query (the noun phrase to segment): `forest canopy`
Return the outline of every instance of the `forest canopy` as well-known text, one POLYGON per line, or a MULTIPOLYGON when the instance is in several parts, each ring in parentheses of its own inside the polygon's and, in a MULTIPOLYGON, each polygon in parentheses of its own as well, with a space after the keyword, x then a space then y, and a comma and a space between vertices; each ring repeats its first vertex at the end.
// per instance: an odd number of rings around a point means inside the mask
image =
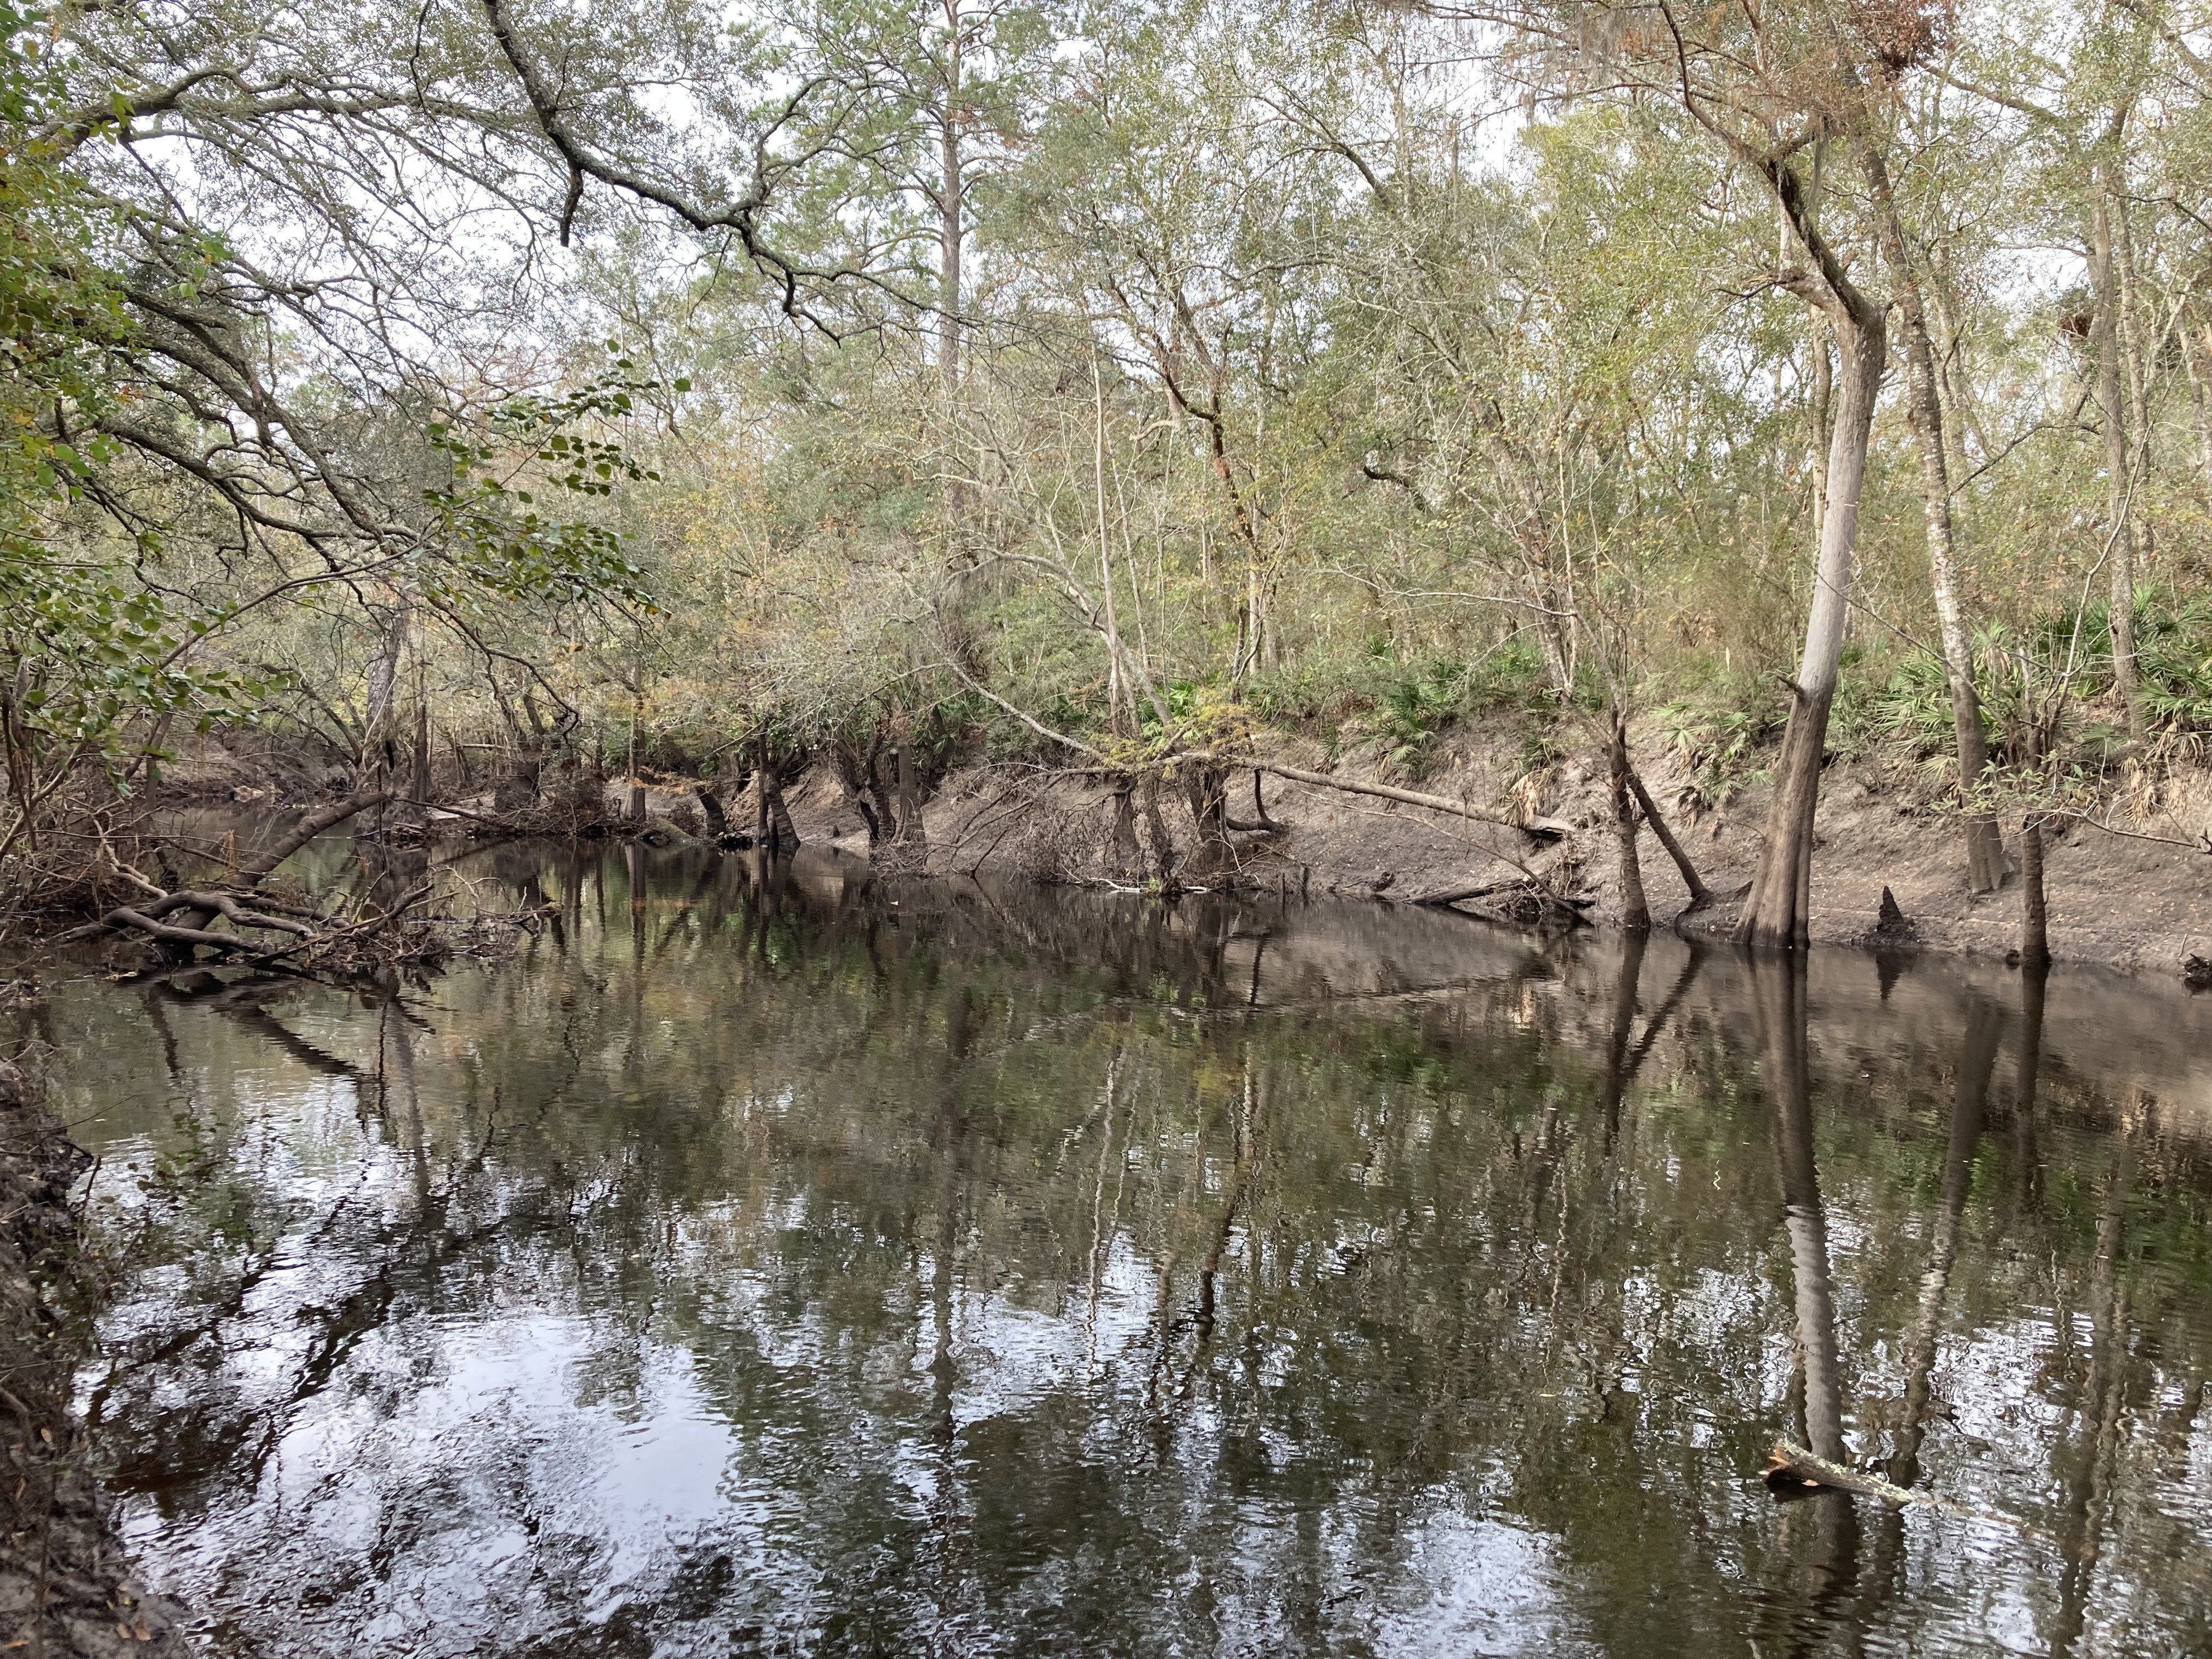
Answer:
POLYGON ((757 6, 453 0, 318 11, 211 2, 0 9, 0 300, 8 344, 0 566, 0 707, 10 793, 0 850, 20 895, 40 845, 96 841, 103 811, 142 796, 191 734, 256 725, 372 781, 435 750, 535 780, 546 763, 687 770, 828 759, 878 826, 911 798, 958 763, 1035 760, 1120 778, 1245 759, 1265 731, 1364 734, 1407 785, 1444 724, 1505 706, 1540 715, 1554 752, 1668 741, 1715 780, 1769 767, 1776 800, 1742 936, 1800 939, 1820 763, 1834 747, 1891 745, 1961 821, 1974 884, 2003 879, 1998 823, 2199 751, 2212 725, 2212 605, 2200 596, 2212 486, 2209 30, 2165 0, 1741 6, 1199 0, 757 6))

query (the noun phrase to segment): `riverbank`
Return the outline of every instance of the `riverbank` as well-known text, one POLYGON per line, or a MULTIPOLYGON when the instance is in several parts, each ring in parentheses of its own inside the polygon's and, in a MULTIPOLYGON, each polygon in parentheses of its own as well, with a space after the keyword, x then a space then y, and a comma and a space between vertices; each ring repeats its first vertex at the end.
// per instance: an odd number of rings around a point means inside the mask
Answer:
MULTIPOLYGON (((1413 903, 1471 887, 1527 881, 1585 902, 1583 915, 1600 926, 1620 922, 1619 854, 1607 779, 1590 744, 1571 750, 1559 729, 1520 714, 1466 721, 1435 736, 1418 778, 1389 763, 1380 743, 1262 732, 1253 744, 1258 758, 1360 785, 1382 783, 1562 825, 1565 834, 1547 841, 1404 802, 1240 769, 1231 776, 1230 820, 1274 827, 1233 832, 1238 883, 1261 889, 1413 903)), ((1875 754, 1832 760, 1821 790, 1810 912, 1815 944, 2002 957, 2017 946, 2021 922, 2017 825, 2006 838, 2008 880, 1993 894, 1968 890, 1960 827, 1927 773, 1907 759, 1875 754), (1887 890, 1904 919, 1878 930, 1887 890)), ((2186 761, 2134 780, 2091 821, 2057 818, 2045 833, 2051 945, 2057 961, 2179 976, 2189 957, 2212 956, 2212 859, 2196 848, 2212 822, 2212 769, 2186 761)), ((927 854, 901 850, 899 868, 1088 885, 1130 884, 1112 852, 1114 798, 1104 782, 1029 763, 964 767, 942 781, 923 809, 927 854)), ((1737 781, 1723 784, 1650 727, 1633 733, 1643 777, 1710 890, 1733 896, 1751 881, 1770 794, 1757 752, 1740 757, 1737 781)), ((313 780, 305 767, 215 747, 173 769, 172 785, 200 799, 303 799, 313 780)), ((784 797, 803 842, 868 855, 864 819, 831 766, 817 763, 786 784, 784 797)), ((1656 924, 1723 936, 1734 917, 1730 901, 1683 918, 1688 889, 1650 835, 1641 837, 1641 869, 1656 924)), ((683 839, 700 827, 690 783, 668 777, 646 783, 650 840, 683 839)), ((1195 850, 1192 819, 1177 788, 1164 790, 1159 825, 1186 861, 1195 850)), ((605 820, 626 831, 629 781, 606 781, 605 820)), ((750 826, 755 811, 749 789, 726 802, 732 823, 750 826)), ((455 803, 469 813, 489 813, 490 799, 471 795, 455 803)), ((452 827, 480 836, 497 825, 473 817, 452 827)), ((526 814, 514 822, 521 833, 544 828, 526 814)))
MULTIPOLYGON (((1568 833, 1553 842, 1404 803, 1241 770, 1230 793, 1232 818, 1275 821, 1279 830, 1236 835, 1242 876, 1261 887, 1406 903, 1470 886, 1526 879, 1589 899, 1588 920, 1616 927, 1620 920, 1619 855, 1607 778, 1593 757, 1571 756, 1523 771, 1515 734, 1475 726, 1440 738, 1416 790, 1563 823, 1568 833)), ((2008 878, 1997 892, 1975 895, 1967 886, 1961 830, 1911 766, 1877 757, 1832 762, 1820 798, 1811 905, 1815 944, 2002 957, 2019 944, 2021 905, 2016 829, 2006 836, 2008 878), (1884 890, 1893 895, 1905 923, 1880 928, 1884 890)), ((2212 955, 2212 860, 2193 845, 2212 823, 2212 771, 2185 765, 2107 812, 2112 829, 2063 818, 2045 831, 2051 945, 2057 961, 2178 976, 2190 956, 2212 955)), ((931 870, 1085 882, 1105 880, 1111 797, 1103 786, 1068 780, 1041 784, 981 768, 948 781, 926 814, 931 870)), ((1709 799, 1690 767, 1645 734, 1643 775, 1705 884, 1715 894, 1735 895, 1752 880, 1771 792, 1761 781, 1709 799)), ((1264 757, 1359 783, 1394 781, 1372 746, 1329 756, 1320 743, 1286 739, 1263 747, 1264 757)), ((1641 839, 1641 871, 1656 924, 1665 927, 1686 908, 1689 892, 1672 862, 1648 832, 1641 839)), ((837 805, 818 787, 793 806, 804 834, 838 828, 837 805)), ((1733 901, 1686 918, 1685 931, 1724 935, 1734 918, 1733 901)), ((1169 812, 1169 825, 1188 850, 1188 813, 1169 812)))
POLYGON ((0 1060, 0 1450, 15 1479, 0 1480, 0 1651, 36 1659, 177 1653, 185 1647, 167 1606, 131 1581, 71 1396, 83 1340, 55 1304, 83 1271, 76 1218, 69 1201, 73 1186, 91 1164, 15 1066, 0 1060))

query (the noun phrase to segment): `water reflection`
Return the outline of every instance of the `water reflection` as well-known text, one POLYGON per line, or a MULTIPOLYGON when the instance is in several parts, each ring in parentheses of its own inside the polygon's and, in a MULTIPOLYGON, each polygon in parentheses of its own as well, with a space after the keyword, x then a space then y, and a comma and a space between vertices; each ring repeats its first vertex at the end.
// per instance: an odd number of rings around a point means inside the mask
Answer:
POLYGON ((147 1570, 206 1610, 223 1654, 1165 1653, 2141 1653, 2212 1650, 2209 1095, 2196 1005, 2100 980, 2055 981, 1854 959, 1698 958, 1670 940, 1540 942, 1401 910, 1188 902, 1172 912, 1078 894, 884 884, 835 861, 505 848, 453 872, 556 911, 520 961, 410 987, 65 987, 48 1011, 82 1128, 106 1156, 111 1237, 137 1243, 84 1388, 147 1570), (1776 1506, 1754 1477, 1782 1434, 1931 1486, 1990 1520, 1828 1496, 1776 1506))

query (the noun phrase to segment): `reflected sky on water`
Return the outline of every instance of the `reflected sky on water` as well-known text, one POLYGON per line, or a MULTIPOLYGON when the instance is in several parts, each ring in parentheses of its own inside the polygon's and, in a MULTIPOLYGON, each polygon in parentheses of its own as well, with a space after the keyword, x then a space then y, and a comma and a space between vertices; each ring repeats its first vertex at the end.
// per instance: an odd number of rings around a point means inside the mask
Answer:
MULTIPOLYGON (((56 1102, 102 1162, 94 1211, 123 1272, 81 1388, 145 1575, 191 1604, 223 1655, 1226 1654, 2212 1654, 2212 1001, 2122 980, 1820 954, 1804 965, 1586 937, 1547 942, 1412 908, 1142 901, 1061 890, 871 882, 864 867, 806 855, 763 873, 750 854, 503 847, 457 863, 482 903, 556 907, 514 960, 386 988, 78 981, 54 986, 33 1034, 59 1050, 56 1102), (1757 1474, 1778 1437, 1870 1458, 1950 1508, 1824 1496, 1778 1504, 1757 1474)), ((319 848, 318 878, 412 883, 411 856, 319 848)))

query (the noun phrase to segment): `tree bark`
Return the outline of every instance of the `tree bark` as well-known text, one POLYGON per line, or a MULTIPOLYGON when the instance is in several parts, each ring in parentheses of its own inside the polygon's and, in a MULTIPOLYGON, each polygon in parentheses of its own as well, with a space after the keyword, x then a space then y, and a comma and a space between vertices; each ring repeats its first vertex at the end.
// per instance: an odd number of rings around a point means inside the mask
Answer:
MULTIPOLYGON (((2154 462, 2152 444, 2153 430, 2148 406, 2147 361, 2139 282, 2124 168, 2124 156, 2114 157, 2111 206, 2113 230, 2113 250, 2124 381, 2128 404, 2133 477, 2139 482, 2149 479, 2154 462)), ((2138 559, 2147 564, 2154 555, 2154 526, 2138 499, 2134 516, 2139 533, 2138 559)))
POLYGON ((769 801, 772 772, 767 734, 763 732, 757 737, 755 769, 756 821, 754 841, 757 848, 772 851, 770 805, 769 801))
POLYGON ((2002 884, 2003 860, 1999 830, 1993 815, 1972 811, 1971 801, 1989 763, 1987 732, 1974 683, 1972 654, 1960 594, 1942 412, 1934 351, 1921 289, 1880 148, 1869 146, 1869 173, 1875 189, 1883 251, 1895 277, 1894 298, 1905 328, 1907 369, 1907 410, 1919 461, 1923 505, 1931 580, 1951 700, 1960 790, 1969 809, 1965 825, 1970 884, 1975 892, 1993 892, 2002 884))
POLYGON ((1109 856, 1114 874, 1125 880, 1140 879, 1143 874, 1143 860, 1136 833, 1133 781, 1126 778, 1119 781, 1113 793, 1114 818, 1109 856))
MULTIPOLYGON (((1843 261, 1815 223, 1814 203, 1788 161, 1745 149, 1738 153, 1761 169, 1815 270, 1781 272, 1778 281, 1827 313, 1840 359, 1840 383, 1832 426, 1819 551, 1801 665, 1792 687, 1792 707, 1756 875, 1734 935, 1739 943, 1789 948, 1808 943, 1811 855, 1826 726, 1835 691, 1846 626, 1859 500, 1864 480, 1874 410, 1885 364, 1884 309, 1856 288, 1843 261)), ((1819 152, 1816 148, 1814 191, 1817 196, 1819 152)))
POLYGON ((1757 874, 1735 934, 1739 943, 1788 948, 1808 943, 1810 860, 1826 726, 1839 672, 1860 495, 1863 482, 1874 410, 1884 365, 1884 331, 1881 310, 1854 290, 1838 307, 1837 333, 1843 368, 1828 467, 1828 498, 1802 656, 1792 689, 1792 708, 1779 763, 1757 874))
POLYGON ((2124 125, 2117 120, 2095 167, 2091 191, 2090 270, 2094 301, 2094 332, 2098 359, 2098 398, 2103 416, 2108 516, 2112 527, 2109 561, 2109 625, 2115 692, 2121 701, 2131 736, 2141 738, 2143 729, 2133 614, 2135 560, 2133 489, 2124 392, 2112 198, 2117 171, 2113 156, 2124 125))
MULTIPOLYGON (((416 701, 411 772, 411 797, 415 803, 428 803, 434 799, 434 794, 427 699, 418 694, 416 701)), ((427 805, 415 807, 416 822, 427 822, 427 805)))
POLYGON ((2022 914, 2021 960, 2024 965, 2038 969, 2046 966, 2051 959, 2047 933, 2047 911, 2045 883, 2045 855, 2041 814, 2032 811, 2027 815, 2023 828, 2021 854, 2022 914))
POLYGON ((775 847, 796 848, 801 842, 792 820, 782 792, 777 768, 770 764, 763 769, 762 774, 763 803, 769 823, 769 831, 775 847))
POLYGON ((1677 868, 1689 896, 1683 915, 1686 915, 1710 904, 1715 896, 1704 883, 1692 860, 1672 832, 1640 776, 1632 765, 1628 773, 1628 782, 1646 822, 1677 868))
POLYGON ((1219 765, 1202 761, 1186 762, 1186 789, 1195 829, 1197 849, 1189 866, 1190 874, 1203 879, 1211 879, 1232 872, 1236 861, 1229 837, 1226 809, 1226 772, 1219 765))
POLYGON ((920 843, 926 841, 926 832, 921 811, 919 781, 914 762, 910 736, 902 733, 896 743, 896 759, 898 817, 897 839, 903 843, 920 843))
POLYGON ((1650 929, 1650 916, 1641 872, 1638 844, 1638 818, 1629 781, 1630 774, 1624 717, 1617 708, 1613 712, 1608 753, 1612 800, 1620 853, 1622 927, 1638 933, 1650 929))
POLYGON ((728 824, 724 804, 712 787, 702 784, 694 792, 702 806, 709 836, 718 840, 728 833, 728 824))

